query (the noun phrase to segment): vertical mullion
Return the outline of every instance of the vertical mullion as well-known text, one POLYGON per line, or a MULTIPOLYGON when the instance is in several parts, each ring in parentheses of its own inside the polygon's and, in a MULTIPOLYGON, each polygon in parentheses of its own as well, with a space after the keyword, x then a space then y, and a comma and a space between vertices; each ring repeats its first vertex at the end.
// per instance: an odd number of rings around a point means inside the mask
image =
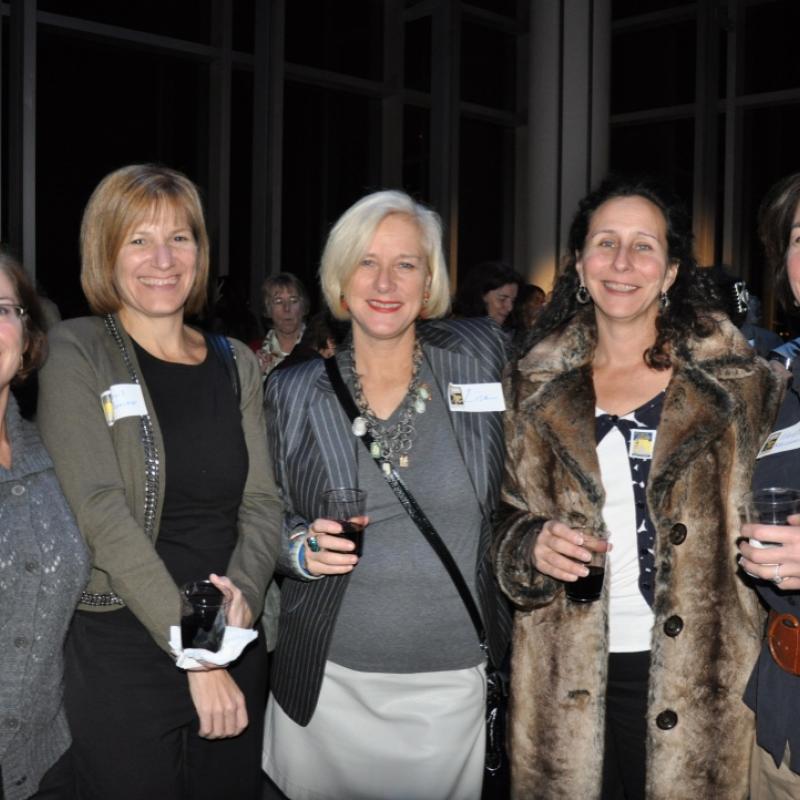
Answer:
POLYGON ((384 93, 381 106, 382 113, 381 182, 384 187, 402 187, 403 115, 402 92, 404 81, 404 35, 405 31, 402 0, 385 0, 383 5, 384 11, 383 38, 384 42, 383 77, 384 93))
POLYGON ((209 196, 207 200, 212 231, 213 273, 219 276, 227 276, 229 272, 230 190, 232 87, 232 49, 233 41, 232 0, 213 0, 213 43, 216 49, 216 54, 210 69, 209 140, 209 196))
POLYGON ((10 4, 10 39, 9 166, 9 198, 8 221, 9 240, 13 248, 17 250, 27 270, 35 279, 36 271, 36 241, 35 237, 36 205, 36 0, 13 0, 10 4))

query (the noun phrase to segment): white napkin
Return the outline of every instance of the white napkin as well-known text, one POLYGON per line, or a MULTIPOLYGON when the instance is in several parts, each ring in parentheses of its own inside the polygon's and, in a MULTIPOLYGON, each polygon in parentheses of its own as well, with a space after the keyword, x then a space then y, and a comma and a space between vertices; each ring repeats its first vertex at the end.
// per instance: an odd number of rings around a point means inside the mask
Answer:
POLYGON ((211 664, 222 667, 226 666, 238 658, 246 646, 258 636, 257 630, 251 629, 243 629, 238 627, 226 626, 221 647, 217 652, 212 652, 205 649, 195 648, 182 649, 181 630, 179 626, 171 626, 169 643, 173 653, 177 658, 176 665, 180 668, 187 670, 201 668, 206 664, 211 664))

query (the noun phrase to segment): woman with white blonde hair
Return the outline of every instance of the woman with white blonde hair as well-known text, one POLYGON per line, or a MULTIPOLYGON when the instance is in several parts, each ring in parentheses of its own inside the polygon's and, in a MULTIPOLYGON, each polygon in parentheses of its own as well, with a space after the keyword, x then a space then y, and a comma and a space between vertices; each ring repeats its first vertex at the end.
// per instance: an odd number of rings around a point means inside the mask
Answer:
POLYGON ((319 279, 332 314, 351 321, 351 335, 333 359, 312 361, 275 373, 266 386, 276 476, 285 504, 285 532, 291 543, 291 567, 282 589, 283 600, 266 723, 265 770, 289 798, 479 798, 484 766, 485 652, 455 582, 396 493, 398 484, 411 494, 448 548, 474 602, 492 661, 500 662, 508 641, 509 616, 494 583, 488 558, 490 519, 498 494, 503 454, 498 379, 505 360, 501 330, 490 320, 441 321, 449 306, 449 289, 438 215, 399 191, 381 191, 359 200, 333 226, 323 254, 319 279), (366 490, 362 556, 339 522, 323 517, 322 492, 342 486, 366 490), (490 401, 474 404, 461 388, 478 384, 490 401))

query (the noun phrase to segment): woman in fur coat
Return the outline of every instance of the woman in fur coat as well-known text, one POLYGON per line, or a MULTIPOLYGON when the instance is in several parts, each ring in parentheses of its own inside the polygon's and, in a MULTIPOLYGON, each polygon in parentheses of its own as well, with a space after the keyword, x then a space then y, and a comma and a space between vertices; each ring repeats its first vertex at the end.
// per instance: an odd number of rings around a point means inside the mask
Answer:
POLYGON ((753 462, 775 414, 784 385, 752 351, 728 319, 714 310, 714 291, 699 274, 692 256, 689 222, 679 205, 651 183, 609 179, 582 201, 570 230, 568 257, 550 303, 522 346, 524 353, 507 380, 505 514, 496 531, 495 556, 500 586, 517 607, 513 643, 510 737, 513 795, 518 798, 745 799, 754 717, 741 700, 747 670, 758 654, 762 618, 754 591, 744 582, 735 562, 739 498, 749 487, 753 462), (564 588, 585 576, 592 553, 607 551, 605 582, 599 600, 581 603, 567 599, 564 588))

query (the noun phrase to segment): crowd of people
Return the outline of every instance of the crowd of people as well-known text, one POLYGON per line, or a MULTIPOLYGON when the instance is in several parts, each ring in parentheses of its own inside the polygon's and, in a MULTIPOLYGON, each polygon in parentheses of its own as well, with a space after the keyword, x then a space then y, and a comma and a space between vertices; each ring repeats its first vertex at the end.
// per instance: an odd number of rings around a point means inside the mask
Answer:
MULTIPOLYGON (((310 317, 311 297, 296 275, 278 272, 262 287, 268 334, 246 343, 187 323, 206 303, 210 247, 198 190, 185 175, 161 166, 133 165, 106 175, 87 202, 80 231, 81 283, 93 316, 46 325, 35 289, 15 259, 0 254, 0 700, 0 800, 259 800, 445 800, 520 798, 785 800, 800 797, 800 486, 795 469, 800 442, 799 341, 782 343, 745 326, 747 290, 723 269, 700 269, 693 256, 690 220, 678 199, 649 179, 607 178, 579 202, 550 295, 503 262, 479 263, 462 282, 452 305, 439 216, 401 191, 379 191, 361 198, 334 223, 322 252, 319 279, 326 310, 310 317), (220 600, 227 626, 218 652, 190 649, 181 617, 198 582, 220 600), (487 699, 498 675, 510 678, 506 749, 510 785, 487 774, 487 699), (798 498, 780 519, 754 518, 750 493, 768 487, 798 498), (12 389, 38 373, 36 421, 23 419, 12 389)), ((778 298, 789 314, 800 304, 800 174, 775 185, 760 207, 759 230, 778 298)))

